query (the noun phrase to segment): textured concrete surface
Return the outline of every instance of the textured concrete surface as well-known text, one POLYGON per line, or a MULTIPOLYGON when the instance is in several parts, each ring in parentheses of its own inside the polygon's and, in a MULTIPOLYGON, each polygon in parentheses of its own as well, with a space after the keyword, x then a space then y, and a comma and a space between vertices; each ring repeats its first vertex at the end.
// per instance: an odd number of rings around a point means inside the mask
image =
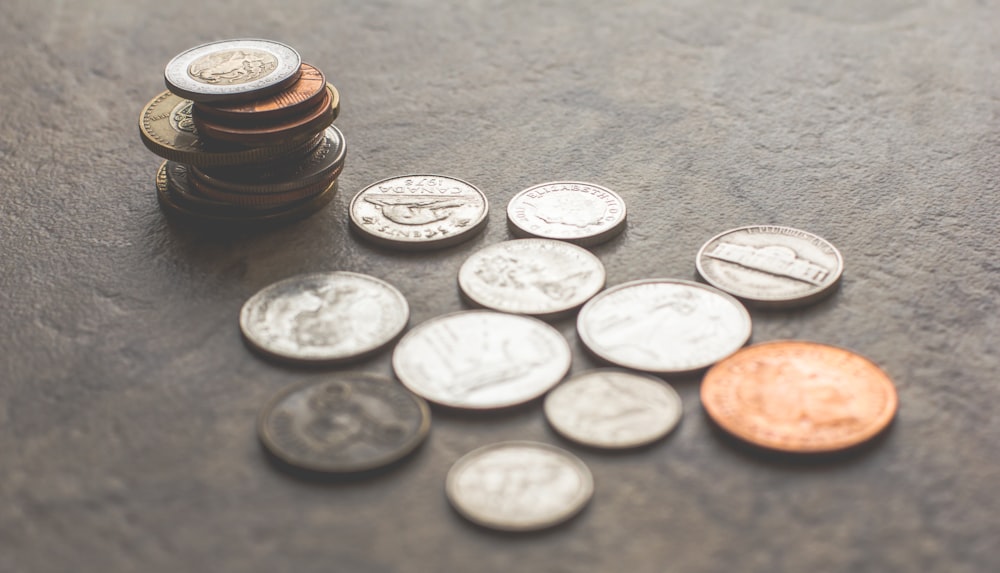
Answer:
MULTIPOLYGON (((1000 559, 1000 416, 998 191, 1000 170, 1000 9, 996 2, 896 0, 796 1, 548 2, 210 2, 5 0, 0 8, 0 321, 0 571, 446 572, 994 571, 1000 559), (598 488, 591 507, 567 526, 536 535, 499 535, 471 526, 451 511, 442 490, 449 464, 474 447, 504 439, 531 439, 566 445, 547 428, 539 405, 485 417, 437 412, 429 441, 410 462, 373 480, 319 485, 292 478, 268 465, 256 442, 253 420, 262 401, 286 384, 328 374, 274 366, 252 355, 241 342, 236 317, 243 300, 266 284, 300 272, 339 269, 370 273, 396 284, 412 303, 412 324, 461 307, 454 274, 472 249, 508 238, 502 209, 515 191, 556 178, 592 181, 619 191, 632 209, 627 232, 595 250, 607 267, 609 284, 654 276, 692 278, 699 245, 717 232, 748 223, 781 223, 817 233, 839 246, 847 262, 841 290, 822 304, 792 312, 753 312, 755 342, 792 337, 836 344, 864 353, 883 367, 897 383, 902 408, 891 431, 871 448, 848 458, 801 464, 742 452, 712 432, 699 405, 697 378, 674 381, 685 402, 685 420, 672 438, 640 452, 611 456, 571 447, 591 466, 598 488), (350 145, 339 196, 325 211, 298 224, 264 233, 217 237, 168 223, 157 207, 151 180, 159 161, 140 144, 135 125, 140 108, 162 89, 162 68, 175 53, 204 41, 248 35, 287 41, 327 73, 343 95, 340 126, 350 145), (346 230, 346 208, 351 196, 371 181, 408 172, 448 173, 479 185, 493 204, 487 232, 469 244, 430 254, 396 253, 362 244, 346 230)), ((574 372, 590 367, 570 320, 556 323, 574 347, 574 372)), ((388 352, 354 367, 389 375, 388 352)))

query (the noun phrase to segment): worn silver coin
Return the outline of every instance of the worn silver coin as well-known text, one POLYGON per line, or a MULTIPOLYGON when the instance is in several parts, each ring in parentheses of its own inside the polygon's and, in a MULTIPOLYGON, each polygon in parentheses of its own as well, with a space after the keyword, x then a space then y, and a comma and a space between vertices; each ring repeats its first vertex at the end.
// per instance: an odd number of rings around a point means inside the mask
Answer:
POLYGON ((164 77, 167 88, 176 95, 197 102, 239 101, 258 98, 281 90, 295 82, 300 74, 301 59, 297 51, 283 43, 261 39, 234 39, 213 42, 194 47, 177 55, 167 64, 164 77))
POLYGON ((577 328, 581 341, 596 356, 615 365, 646 372, 679 374, 700 370, 733 353, 745 344, 751 333, 750 315, 738 300, 712 287, 689 281, 670 279, 645 279, 626 283, 607 289, 590 300, 581 310, 577 318, 577 328))
POLYGON ((447 247, 469 239, 484 228, 487 222, 488 206, 487 198, 478 188, 462 180, 438 175, 409 175, 387 179, 374 183, 361 191, 352 199, 349 210, 351 226, 364 238, 378 244, 400 249, 419 250, 447 247))
POLYGON ((351 473, 375 469, 399 460, 416 449, 427 436, 430 426, 430 411, 425 401, 409 392, 390 379, 366 373, 350 372, 338 374, 327 380, 297 384, 282 390, 272 398, 262 410, 258 419, 258 437, 271 454, 287 464, 311 471, 333 473, 351 473))
POLYGON ((739 227, 722 233, 709 240, 698 252, 696 264, 699 275, 710 284, 756 306, 773 307, 791 307, 813 302, 831 293, 836 288, 845 265, 841 253, 829 242, 811 233, 788 227, 768 225, 739 227))
POLYGON ((528 531, 542 529, 562 523, 579 513, 593 496, 594 484, 591 472, 579 458, 562 449, 547 444, 527 441, 510 441, 493 444, 476 449, 459 459, 451 468, 446 479, 446 494, 453 507, 468 520, 483 526, 504 531, 528 531))
POLYGON ((463 294, 474 304, 504 312, 544 317, 555 316, 578 308, 604 287, 606 274, 601 260, 585 249, 565 242, 547 239, 520 239, 493 244, 474 253, 464 262, 459 271, 458 282, 463 294))
POLYGON ((240 316, 240 326, 246 340, 255 350, 272 357, 297 362, 320 364, 334 364, 364 357, 378 351, 394 340, 405 327, 409 318, 409 307, 403 295, 393 286, 375 277, 349 272, 330 272, 299 275, 273 284, 256 293, 243 305, 240 316))
POLYGON ((587 446, 611 449, 631 448, 646 445, 664 437, 674 429, 682 417, 683 410, 680 396, 671 386, 655 377, 616 369, 601 369, 579 373, 555 388, 545 397, 544 412, 551 426, 564 437, 587 446))
POLYGON ((519 192, 508 202, 507 209, 508 224, 514 234, 524 237, 535 237, 562 240, 585 246, 598 244, 614 237, 624 229, 627 215, 625 202, 618 194, 604 187, 589 183, 569 181, 544 183, 519 192))
POLYGON ((457 312, 428 320, 411 329, 397 344, 392 357, 392 364, 397 377, 410 390, 432 402, 449 407, 480 410, 502 408, 525 403, 542 395, 561 380, 570 368, 571 352, 566 339, 551 326, 535 318, 483 310, 457 312))

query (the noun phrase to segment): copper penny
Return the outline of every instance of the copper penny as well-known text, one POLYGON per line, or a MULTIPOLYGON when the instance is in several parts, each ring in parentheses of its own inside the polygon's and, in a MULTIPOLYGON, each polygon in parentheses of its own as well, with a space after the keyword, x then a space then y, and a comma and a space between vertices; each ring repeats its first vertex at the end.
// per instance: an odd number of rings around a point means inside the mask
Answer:
POLYGON ((323 100, 326 80, 321 70, 304 62, 301 66, 301 73, 298 80, 285 90, 261 99, 238 103, 215 105, 195 103, 194 108, 199 114, 233 122, 266 122, 293 115, 316 106, 323 100))
POLYGON ((235 126, 204 117, 196 112, 193 116, 194 124, 199 133, 207 138, 250 146, 263 146, 276 145, 288 140, 299 139, 304 136, 310 138, 333 123, 339 113, 339 96, 336 90, 331 84, 327 84, 324 97, 319 105, 295 116, 274 122, 250 127, 235 126))
POLYGON ((846 449, 868 441, 887 427, 894 417, 898 403, 895 387, 886 374, 868 359, 842 348, 804 341, 775 341, 750 346, 719 362, 707 372, 701 386, 701 400, 708 415, 723 429, 741 439, 763 448, 796 453, 827 453, 846 449))

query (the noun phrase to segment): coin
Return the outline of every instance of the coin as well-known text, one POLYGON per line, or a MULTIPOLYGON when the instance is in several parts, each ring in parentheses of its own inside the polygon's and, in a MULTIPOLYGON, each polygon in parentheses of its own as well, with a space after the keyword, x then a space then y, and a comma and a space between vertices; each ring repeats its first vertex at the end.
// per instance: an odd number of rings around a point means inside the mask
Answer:
MULTIPOLYGON (((321 70, 307 63, 302 63, 300 76, 296 82, 281 92, 259 99, 246 102, 215 105, 196 103, 194 109, 196 113, 240 123, 255 122, 265 122, 297 114, 303 111, 317 106, 324 97, 324 89, 327 85, 325 77, 321 70)), ((338 104, 332 107, 339 107, 339 95, 338 104)))
POLYGON ((696 261, 698 273, 706 282, 747 302, 758 306, 787 307, 809 303, 831 293, 837 285, 842 273, 844 264, 841 254, 832 244, 813 234, 788 227, 765 225, 756 225, 729 230, 710 239, 699 251, 696 261))
POLYGON ((193 119, 196 128, 202 136, 216 140, 249 146, 270 146, 279 145, 286 141, 296 141, 305 136, 310 136, 320 132, 332 124, 339 112, 339 97, 335 88, 328 84, 324 97, 318 105, 301 114, 265 123, 254 122, 250 125, 229 125, 195 113, 193 119))
POLYGON ((550 391, 544 402, 545 415, 552 427, 564 437, 585 445, 612 449, 637 447, 651 443, 670 433, 680 420, 683 412, 681 398, 671 386, 654 377, 615 369, 599 369, 578 374, 550 391))
POLYGON ((557 330, 542 321, 529 317, 479 310, 458 312, 430 319, 413 328, 397 343, 392 359, 393 368, 400 381, 411 390, 432 402, 450 407, 481 410, 507 407, 527 402, 540 396, 560 381, 570 368, 571 352, 567 341, 557 330))
POLYGON ((601 260, 585 249, 565 242, 546 239, 520 239, 491 245, 472 254, 459 269, 458 281, 463 294, 475 304, 503 312, 541 316, 557 315, 577 308, 602 289, 605 283, 605 271, 601 260))
POLYGON ((252 348, 268 356, 291 361, 315 364, 335 364, 368 356, 384 348, 405 328, 409 318, 409 309, 406 299, 395 287, 375 277, 351 272, 333 272, 304 274, 280 281, 262 289, 246 301, 240 313, 240 326, 245 338, 252 348))
POLYGON ((509 227, 515 235, 563 240, 585 246, 594 245, 611 239, 624 229, 626 221, 626 207, 622 197, 609 189, 589 183, 568 181, 546 183, 534 186, 518 193, 507 204, 507 215, 509 227))
POLYGON ((734 298, 712 287, 688 281, 669 279, 648 279, 625 283, 603 291, 585 304, 578 315, 577 328, 581 341, 597 357, 622 367, 656 373, 682 373, 700 370, 738 350, 748 340, 751 330, 750 317, 745 308, 734 298))
POLYGON ((591 499, 595 487, 591 472, 580 459, 564 450, 547 444, 524 441, 510 441, 492 444, 472 451, 458 460, 449 471, 446 480, 446 494, 453 507, 467 519, 482 526, 507 531, 526 531, 542 529, 564 522, 579 513, 591 499))
POLYGON ((337 374, 327 380, 297 384, 283 389, 268 402, 258 417, 258 437, 268 451, 283 462, 309 471, 333 473, 350 473, 371 470, 397 461, 413 451, 424 441, 430 429, 430 411, 426 403, 391 380, 367 373, 348 372, 337 374))
POLYGON ((796 453, 827 453, 846 449, 866 442, 886 428, 894 417, 898 404, 895 387, 887 375, 868 359, 842 348, 807 341, 776 341, 749 346, 715 365, 707 372, 701 386, 701 400, 708 415, 723 429, 739 438, 763 448, 796 453))
POLYGON ((289 191, 262 193, 251 193, 239 192, 218 188, 204 182, 195 177, 189 177, 189 182, 201 196, 213 201, 222 202, 227 205, 251 209, 275 209, 304 200, 323 192, 336 180, 342 170, 339 165, 334 171, 329 172, 325 179, 289 191))
POLYGON ((351 225, 362 237, 378 244, 403 249, 431 249, 450 246, 470 238, 486 226, 488 207, 487 197, 478 189, 463 180, 437 175, 410 175, 382 180, 363 189, 351 201, 349 212, 351 225))
POLYGON ((261 98, 269 94, 281 91, 299 78, 301 61, 299 54, 289 46, 275 41, 259 39, 233 39, 213 42, 194 47, 177 55, 167 64, 164 75, 167 88, 172 92, 187 99, 200 102, 227 101, 242 101, 261 98))

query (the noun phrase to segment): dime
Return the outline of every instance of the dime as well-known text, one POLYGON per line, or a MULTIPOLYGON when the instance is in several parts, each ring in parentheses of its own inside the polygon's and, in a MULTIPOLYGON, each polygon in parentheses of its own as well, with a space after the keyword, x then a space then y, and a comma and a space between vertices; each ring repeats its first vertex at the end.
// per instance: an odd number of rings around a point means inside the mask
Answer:
POLYGON ((335 88, 328 84, 326 92, 319 105, 299 115, 284 118, 268 123, 254 123, 250 125, 231 125, 219 122, 196 113, 192 116, 195 126, 204 137, 226 142, 250 146, 270 146, 279 145, 286 141, 296 141, 307 135, 311 136, 330 126, 339 113, 339 97, 335 88))
POLYGON ((493 409, 517 405, 539 397, 560 381, 569 369, 571 361, 570 347, 564 337, 552 327, 538 319, 489 311, 462 311, 430 319, 413 328, 397 344, 392 360, 394 371, 401 382, 411 390, 432 402, 450 407, 472 409, 493 409))
POLYGON ((568 243, 546 239, 522 239, 498 243, 477 251, 464 262, 459 272, 458 281, 463 294, 475 304, 504 312, 541 316, 552 316, 577 308, 602 289, 605 283, 605 272, 602 262, 587 250, 568 243))
POLYGON ((512 232, 517 235, 563 240, 585 246, 601 243, 613 238, 624 229, 626 221, 626 207, 622 198, 611 190, 594 184, 579 182, 552 182, 537 185, 516 194, 507 204, 507 219, 512 232))
POLYGON ((297 80, 300 73, 301 60, 299 54, 289 46, 275 41, 259 39, 236 39, 212 42, 192 48, 174 57, 167 65, 165 71, 165 81, 167 89, 180 96, 197 102, 241 101, 257 99, 282 90, 297 80))
POLYGON ((426 403, 391 380, 367 373, 349 372, 337 374, 327 380, 294 385, 284 389, 274 396, 262 410, 258 419, 258 434, 261 442, 271 454, 286 463, 309 471, 333 473, 348 473, 372 470, 398 460, 415 450, 427 436, 430 425, 430 411, 426 403))
POLYGON ((739 438, 763 448, 798 453, 825 453, 846 449, 868 441, 888 426, 896 412, 898 400, 894 385, 887 375, 868 359, 847 350, 818 343, 801 341, 775 341, 750 346, 713 366, 706 374, 701 387, 701 400, 708 415, 723 429, 739 438))
POLYGON ((585 304, 578 315, 577 328, 581 341, 597 357, 623 367, 656 373, 682 373, 700 370, 735 352, 748 340, 751 330, 750 317, 745 308, 734 298, 711 287, 693 282, 670 279, 647 279, 622 284, 603 291, 585 304))
POLYGON ((245 302, 240 313, 240 326, 246 340, 252 348, 266 355, 291 361, 318 364, 334 364, 371 355, 389 344, 406 326, 409 316, 409 308, 406 300, 398 290, 382 280, 366 275, 348 272, 326 272, 301 275, 277 282, 261 290, 245 302))
POLYGON ((465 181, 449 177, 433 175, 411 175, 382 180, 369 186, 358 193, 350 203, 350 224, 363 237, 378 244, 403 249, 430 249, 450 246, 470 238, 486 226, 488 207, 487 197, 478 189, 465 181))
POLYGON ((547 444, 523 441, 512 441, 492 444, 472 451, 461 458, 451 467, 446 479, 446 494, 453 507, 467 519, 482 526, 507 531, 525 531, 542 529, 564 522, 580 512, 591 499, 594 489, 594 482, 590 471, 580 459, 566 451, 547 444))
MULTIPOLYGON (((319 105, 324 97, 324 88, 328 87, 325 77, 321 70, 307 63, 302 63, 300 76, 297 81, 285 90, 264 98, 245 102, 214 105, 195 103, 194 108, 196 113, 238 123, 259 122, 266 122, 296 114, 319 105)), ((339 108, 339 96, 338 103, 330 107, 339 108)))
POLYGON ((788 227, 760 225, 742 227, 724 232, 710 239, 699 251, 696 261, 698 273, 706 282, 751 304, 773 307, 791 307, 812 302, 832 292, 838 283, 843 270, 843 259, 839 251, 827 241, 813 234, 788 227))
POLYGON ((681 398, 671 386, 654 377, 613 369, 599 369, 578 374, 550 391, 544 402, 545 415, 554 429, 566 438, 585 445, 606 448, 629 448, 649 444, 668 434, 679 423, 683 412, 681 398))

